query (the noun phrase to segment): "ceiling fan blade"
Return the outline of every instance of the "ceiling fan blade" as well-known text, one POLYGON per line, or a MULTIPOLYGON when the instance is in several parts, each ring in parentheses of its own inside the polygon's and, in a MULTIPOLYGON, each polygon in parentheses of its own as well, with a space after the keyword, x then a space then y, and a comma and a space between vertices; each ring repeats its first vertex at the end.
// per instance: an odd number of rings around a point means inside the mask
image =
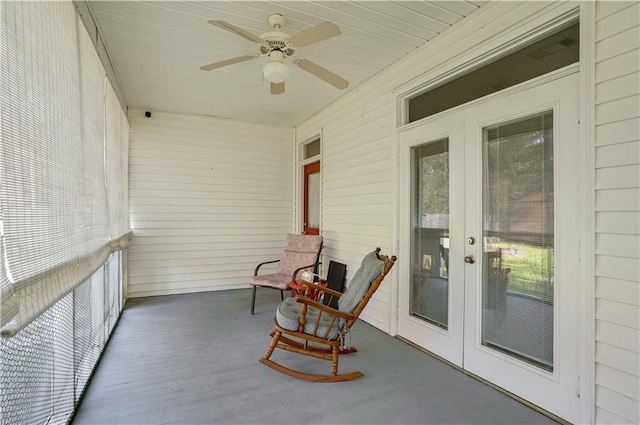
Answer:
POLYGON ((285 84, 284 82, 282 83, 270 83, 270 87, 271 93, 272 95, 276 95, 284 93, 285 89, 285 84))
POLYGON ((252 55, 246 55, 218 62, 217 62, 202 66, 199 68, 203 71, 208 71, 212 70, 237 63, 247 61, 253 59, 258 56, 252 55))
POLYGON ((330 84, 339 89, 344 89, 348 86, 349 82, 341 77, 326 69, 308 60, 304 59, 299 59, 296 64, 302 69, 308 72, 330 84))
POLYGON ((262 44, 265 41, 257 36, 237 27, 229 23, 224 21, 210 20, 208 23, 230 32, 234 33, 243 37, 253 42, 262 44))
POLYGON ((288 40, 294 47, 299 48, 333 37, 341 34, 340 29, 335 25, 329 22, 325 22, 295 35, 288 40))

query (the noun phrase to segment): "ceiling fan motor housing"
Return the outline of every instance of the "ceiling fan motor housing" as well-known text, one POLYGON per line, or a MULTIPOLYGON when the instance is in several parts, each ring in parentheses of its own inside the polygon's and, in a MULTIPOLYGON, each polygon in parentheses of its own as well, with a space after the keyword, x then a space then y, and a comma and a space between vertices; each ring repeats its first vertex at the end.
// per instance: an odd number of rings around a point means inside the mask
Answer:
MULTIPOLYGON (((273 51, 278 51, 282 52, 285 56, 289 56, 293 54, 294 50, 291 45, 286 39, 284 40, 277 39, 271 38, 265 39, 264 44, 260 46, 260 51, 262 54, 269 55, 273 51)), ((267 35, 272 33, 268 33, 267 35)))
POLYGON ((287 41, 290 39, 290 35, 279 30, 285 25, 286 19, 281 15, 277 14, 273 14, 268 17, 267 22, 276 30, 274 31, 265 33, 259 36, 260 38, 264 40, 264 44, 260 47, 260 51, 262 54, 269 55, 273 51, 282 51, 286 57, 294 53, 294 47, 287 41))

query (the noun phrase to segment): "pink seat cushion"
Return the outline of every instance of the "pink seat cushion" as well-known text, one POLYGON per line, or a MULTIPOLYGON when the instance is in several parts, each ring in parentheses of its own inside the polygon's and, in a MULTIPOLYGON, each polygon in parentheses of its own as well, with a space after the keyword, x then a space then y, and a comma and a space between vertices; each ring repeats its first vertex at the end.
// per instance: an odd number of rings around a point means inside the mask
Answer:
POLYGON ((291 274, 275 273, 274 274, 270 274, 254 276, 250 281, 250 285, 266 287, 270 287, 282 290, 286 290, 290 289, 289 285, 291 281, 291 274))
MULTIPOLYGON (((318 235, 305 235, 287 234, 287 245, 278 266, 277 273, 287 274, 291 277, 295 270, 303 266, 313 265, 316 263, 322 242, 322 236, 318 235)), ((306 269, 312 271, 313 267, 306 269)))

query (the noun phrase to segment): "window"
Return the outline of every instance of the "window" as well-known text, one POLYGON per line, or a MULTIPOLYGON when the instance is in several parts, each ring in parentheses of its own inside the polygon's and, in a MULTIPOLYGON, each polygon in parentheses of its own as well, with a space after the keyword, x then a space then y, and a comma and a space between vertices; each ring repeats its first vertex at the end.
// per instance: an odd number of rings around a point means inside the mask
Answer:
POLYGON ((579 62, 579 24, 575 23, 548 36, 469 73, 409 99, 408 104, 408 122, 410 123, 499 91, 574 63, 579 62))

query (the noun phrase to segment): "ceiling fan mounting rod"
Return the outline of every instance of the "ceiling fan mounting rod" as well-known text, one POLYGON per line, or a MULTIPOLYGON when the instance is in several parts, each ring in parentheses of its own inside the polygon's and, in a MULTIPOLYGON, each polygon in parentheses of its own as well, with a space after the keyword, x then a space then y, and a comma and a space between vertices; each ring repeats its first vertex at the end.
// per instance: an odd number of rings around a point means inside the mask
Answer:
POLYGON ((277 14, 273 14, 269 16, 267 20, 270 25, 277 31, 285 25, 286 21, 286 20, 283 15, 277 14))

